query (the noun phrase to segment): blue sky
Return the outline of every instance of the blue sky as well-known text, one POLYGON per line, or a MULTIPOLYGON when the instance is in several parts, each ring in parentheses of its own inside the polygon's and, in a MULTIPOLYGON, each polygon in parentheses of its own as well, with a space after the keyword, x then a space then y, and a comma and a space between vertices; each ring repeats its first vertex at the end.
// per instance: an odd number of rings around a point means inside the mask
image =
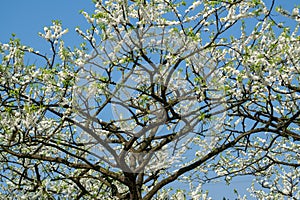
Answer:
MULTIPOLYGON (((45 40, 38 36, 38 32, 42 32, 44 26, 50 26, 52 20, 61 20, 64 28, 68 28, 69 32, 64 38, 66 45, 72 47, 78 44, 79 37, 74 30, 77 25, 83 28, 88 27, 84 17, 79 12, 80 9, 89 12, 93 11, 94 5, 90 0, 53 0, 49 1, 35 0, 17 0, 19 1, 4 0, 0 1, 0 42, 4 43, 8 42, 12 32, 15 33, 17 38, 20 38, 22 43, 42 52, 48 50, 49 45, 45 40)), ((210 184, 205 187, 205 188, 210 190, 210 194, 213 194, 214 199, 220 199, 224 196, 230 199, 234 199, 233 188, 242 189, 241 194, 245 193, 245 188, 251 184, 251 179, 246 177, 233 180, 233 185, 230 187, 225 186, 224 183, 210 184)), ((278 0, 278 2, 283 4, 284 7, 291 11, 292 7, 297 4, 300 4, 298 0, 278 0)))
POLYGON ((15 33, 17 38, 20 38, 23 44, 31 46, 40 51, 48 45, 45 40, 38 36, 38 32, 43 32, 43 27, 46 26, 52 25, 52 20, 62 20, 64 28, 69 28, 69 33, 64 37, 66 44, 72 47, 76 44, 75 40, 79 38, 74 30, 76 26, 85 27, 87 24, 84 17, 78 12, 81 10, 92 11, 95 5, 89 0, 53 0, 49 1, 33 0, 19 0, 17 1, 5 0, 0 1, 0 42, 4 43, 8 42, 12 32, 15 33))

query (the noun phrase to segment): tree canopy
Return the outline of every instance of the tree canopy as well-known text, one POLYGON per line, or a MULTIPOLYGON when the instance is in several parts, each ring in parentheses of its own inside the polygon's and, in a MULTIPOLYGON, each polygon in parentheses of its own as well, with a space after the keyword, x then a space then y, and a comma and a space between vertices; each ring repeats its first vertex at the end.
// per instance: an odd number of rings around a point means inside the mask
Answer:
MULTIPOLYGON (((0 198, 31 199, 158 199, 209 199, 209 192, 202 188, 203 184, 224 179, 229 184, 234 177, 249 175, 253 178, 253 184, 249 186, 248 193, 258 199, 300 199, 300 161, 300 104, 300 43, 299 28, 300 16, 298 7, 286 11, 276 0, 267 1, 259 0, 198 0, 193 2, 181 0, 109 0, 105 1, 94 1, 95 9, 93 13, 81 12, 90 26, 88 30, 75 29, 82 39, 75 48, 66 46, 63 39, 70 30, 63 28, 63 22, 53 20, 53 25, 45 28, 39 35, 50 44, 51 53, 44 53, 24 44, 14 35, 7 44, 0 43, 0 198), (172 183, 186 183, 187 187, 171 187, 172 183)), ((237 199, 248 198, 239 196, 237 187, 237 199)))

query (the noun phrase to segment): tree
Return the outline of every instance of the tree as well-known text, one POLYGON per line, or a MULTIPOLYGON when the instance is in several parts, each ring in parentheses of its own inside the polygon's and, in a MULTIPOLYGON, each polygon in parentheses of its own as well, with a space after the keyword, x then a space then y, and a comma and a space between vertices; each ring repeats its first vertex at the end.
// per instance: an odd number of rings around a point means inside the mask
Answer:
POLYGON ((208 199, 208 193, 202 190, 202 184, 224 178, 228 185, 235 176, 251 175, 255 180, 249 190, 258 199, 300 198, 299 145, 300 136, 299 131, 299 80, 300 38, 298 34, 300 15, 297 7, 290 11, 282 9, 275 0, 268 3, 261 0, 199 1, 192 2, 156 0, 144 1, 110 0, 105 2, 95 1, 95 12, 91 14, 81 11, 91 28, 87 30, 75 29, 84 41, 75 49, 65 46, 62 37, 67 31, 58 20, 40 34, 51 46, 51 55, 41 53, 23 44, 14 36, 8 44, 1 44, 0 110, 1 198, 84 199, 180 199, 208 199), (187 182, 190 187, 173 189, 169 185, 174 182, 187 182), (35 57, 36 63, 27 64, 30 57, 35 57), (282 23, 283 18, 290 23, 282 23))

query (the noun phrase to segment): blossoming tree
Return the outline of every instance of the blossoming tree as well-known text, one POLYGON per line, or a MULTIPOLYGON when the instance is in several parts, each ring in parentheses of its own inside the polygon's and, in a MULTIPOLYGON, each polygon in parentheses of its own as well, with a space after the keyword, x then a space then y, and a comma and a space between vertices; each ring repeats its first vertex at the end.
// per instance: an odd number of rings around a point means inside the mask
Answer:
POLYGON ((248 191, 258 199, 281 199, 285 197, 299 199, 300 164, 299 103, 300 39, 298 32, 300 17, 298 8, 288 11, 278 6, 276 1, 250 0, 183 1, 149 0, 109 0, 95 2, 95 13, 81 12, 91 27, 87 30, 75 29, 84 41, 75 49, 65 46, 62 36, 68 32, 59 21, 55 21, 40 34, 51 46, 51 55, 43 53, 21 43, 17 38, 13 37, 8 44, 1 44, 0 87, 0 156, 1 198, 82 199, 209 199, 209 191, 203 191, 202 184, 221 179, 229 183, 236 176, 251 175, 253 182, 248 191), (174 183, 187 183, 185 188, 169 186, 174 183), (288 24, 281 23, 281 19, 288 20, 288 24), (34 56, 35 63, 28 62, 34 56))

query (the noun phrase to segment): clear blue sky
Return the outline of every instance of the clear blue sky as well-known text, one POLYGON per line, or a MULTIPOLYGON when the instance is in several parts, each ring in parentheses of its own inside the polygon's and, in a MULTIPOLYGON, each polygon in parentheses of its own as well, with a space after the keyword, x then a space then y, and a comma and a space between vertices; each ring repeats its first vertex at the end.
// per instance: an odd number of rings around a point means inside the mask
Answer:
MULTIPOLYGON (((0 5, 0 42, 4 43, 8 42, 12 32, 15 33, 17 37, 21 39, 21 41, 24 45, 28 45, 41 52, 48 50, 49 44, 43 39, 38 36, 38 32, 42 32, 44 26, 50 26, 52 20, 61 20, 64 28, 69 28, 69 32, 64 38, 66 45, 72 47, 78 44, 78 37, 74 30, 76 26, 85 27, 89 24, 85 23, 85 19, 79 12, 79 10, 92 11, 95 5, 89 0, 53 0, 49 1, 41 0, 1 0, 0 5)), ((245 188, 251 185, 251 179, 247 178, 239 178, 233 180, 233 185, 230 187, 224 185, 224 183, 214 184, 208 184, 205 188, 210 190, 210 194, 216 199, 220 199, 224 196, 230 199, 234 199, 233 188, 243 189, 241 190, 241 194, 245 193, 245 188)), ((284 7, 291 11, 292 7, 300 3, 299 0, 278 0, 278 2, 283 4, 284 7)), ((269 3, 269 0, 265 1, 269 3)))
POLYGON ((15 33, 18 39, 19 37, 22 43, 33 47, 37 50, 41 50, 49 45, 45 40, 38 36, 38 32, 43 32, 43 27, 46 26, 52 25, 52 20, 62 20, 64 28, 69 28, 69 33, 64 37, 66 44, 72 47, 76 44, 76 40, 78 37, 74 30, 76 26, 85 27, 87 24, 84 17, 79 12, 79 10, 83 9, 87 11, 92 11, 95 5, 89 0, 53 0, 49 1, 41 0, 0 0, 0 42, 3 43, 8 42, 12 32, 15 33))

